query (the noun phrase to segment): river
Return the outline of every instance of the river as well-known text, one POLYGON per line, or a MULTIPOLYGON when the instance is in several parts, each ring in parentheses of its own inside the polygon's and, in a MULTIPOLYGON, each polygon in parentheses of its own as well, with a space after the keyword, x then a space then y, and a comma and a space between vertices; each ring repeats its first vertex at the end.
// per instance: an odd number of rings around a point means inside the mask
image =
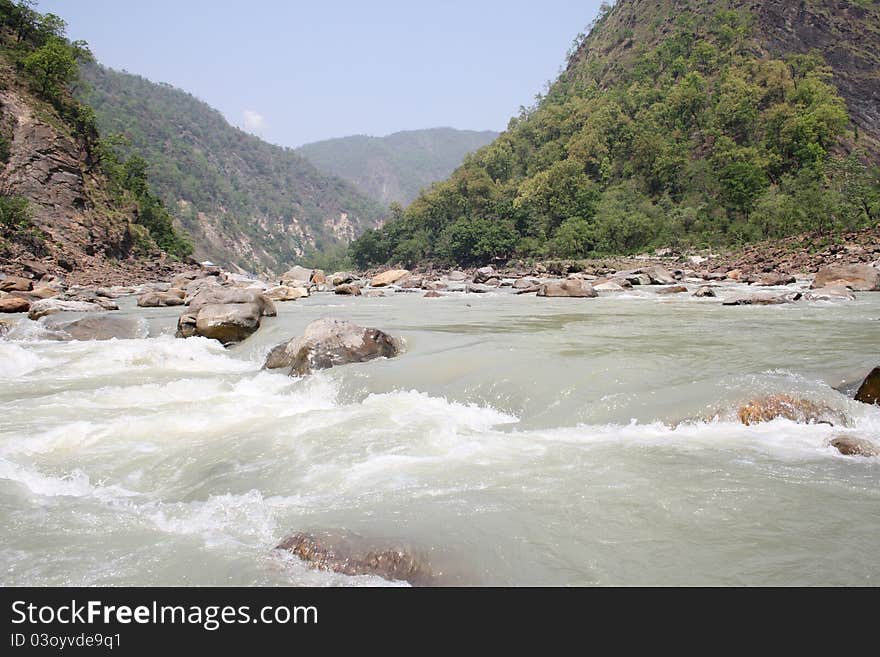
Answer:
POLYGON ((0 580, 7 585, 386 585, 382 579, 317 571, 272 549, 285 535, 298 531, 340 530, 418 551, 453 585, 878 585, 880 578, 880 459, 841 456, 826 441, 846 432, 880 442, 880 409, 855 402, 833 388, 879 365, 880 294, 865 293, 850 303, 804 303, 766 307, 723 307, 716 301, 638 291, 596 299, 539 299, 505 293, 454 295, 432 300, 404 292, 382 298, 353 298, 324 294, 282 305, 254 336, 229 351, 209 339, 172 337, 179 309, 139 309, 131 298, 120 299, 121 313, 143 317, 146 339, 64 343, 44 340, 40 325, 23 319, 0 345, 0 580), (323 316, 345 318, 405 338, 406 352, 396 358, 340 367, 300 379, 260 369, 269 348, 323 316), (746 427, 732 415, 739 402, 771 392, 793 393, 845 412, 849 426, 801 425, 782 420, 746 427))

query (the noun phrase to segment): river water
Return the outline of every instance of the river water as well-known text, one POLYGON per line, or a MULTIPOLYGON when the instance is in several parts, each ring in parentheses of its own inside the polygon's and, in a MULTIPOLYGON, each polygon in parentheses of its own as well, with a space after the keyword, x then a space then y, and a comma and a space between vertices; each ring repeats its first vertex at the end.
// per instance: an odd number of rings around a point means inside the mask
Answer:
POLYGON ((326 294, 282 305, 254 336, 231 350, 203 338, 174 339, 177 309, 139 309, 123 298, 120 312, 144 318, 145 339, 62 343, 43 340, 40 326, 24 319, 0 345, 0 580, 6 585, 382 585, 384 580, 316 571, 272 548, 294 531, 346 531, 383 545, 405 545, 423 556, 447 583, 470 585, 878 585, 880 578, 880 459, 840 456, 826 441, 845 432, 880 442, 880 409, 856 403, 833 388, 879 365, 880 294, 861 294, 855 302, 724 308, 715 300, 661 297, 648 289, 594 300, 544 299, 500 293, 423 299, 419 293, 357 299, 326 294), (345 318, 404 337, 407 351, 397 358, 341 367, 301 379, 259 369, 268 349, 322 316, 345 318), (773 392, 788 392, 827 404, 849 416, 848 426, 800 425, 782 419, 748 428, 734 421, 736 403, 773 392))

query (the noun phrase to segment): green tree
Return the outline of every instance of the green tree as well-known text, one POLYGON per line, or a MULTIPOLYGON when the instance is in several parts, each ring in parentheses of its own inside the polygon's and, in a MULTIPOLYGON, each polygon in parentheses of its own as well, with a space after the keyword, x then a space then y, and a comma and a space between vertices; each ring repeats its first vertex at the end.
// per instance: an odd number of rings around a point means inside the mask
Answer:
POLYGON ((71 48, 61 39, 53 38, 25 58, 24 63, 25 71, 30 75, 41 95, 48 98, 58 98, 65 86, 74 80, 77 74, 77 63, 71 48))

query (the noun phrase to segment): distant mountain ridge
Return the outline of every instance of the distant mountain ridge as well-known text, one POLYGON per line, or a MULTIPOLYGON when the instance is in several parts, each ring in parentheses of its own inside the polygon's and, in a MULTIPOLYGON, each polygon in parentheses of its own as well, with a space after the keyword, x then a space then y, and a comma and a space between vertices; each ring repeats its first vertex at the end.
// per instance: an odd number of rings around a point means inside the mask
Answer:
POLYGON ((306 157, 321 170, 352 182, 363 193, 384 205, 395 202, 405 206, 414 200, 421 190, 449 176, 462 162, 466 155, 493 141, 499 133, 491 131, 460 130, 447 127, 420 130, 402 131, 383 137, 356 135, 311 143, 298 148, 297 152, 306 157))
POLYGON ((102 135, 121 134, 125 140, 118 147, 125 156, 136 154, 147 160, 150 183, 193 239, 195 257, 226 265, 236 265, 251 272, 280 271, 290 265, 342 247, 366 229, 378 225, 385 209, 356 189, 351 183, 320 171, 296 151, 270 144, 229 124, 221 113, 187 92, 134 75, 94 64, 83 67, 82 76, 86 83, 79 88, 78 97, 94 108, 102 135))

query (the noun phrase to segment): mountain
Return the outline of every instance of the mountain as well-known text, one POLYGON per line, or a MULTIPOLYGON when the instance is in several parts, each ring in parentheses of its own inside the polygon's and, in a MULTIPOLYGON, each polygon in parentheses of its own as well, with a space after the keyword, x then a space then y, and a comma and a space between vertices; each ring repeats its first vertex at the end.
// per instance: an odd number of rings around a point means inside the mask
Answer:
POLYGON ((185 257, 191 248, 185 237, 174 229, 170 216, 136 169, 137 162, 127 162, 105 151, 90 108, 74 99, 70 91, 77 78, 77 63, 92 57, 84 43, 64 39, 65 23, 56 16, 38 14, 25 4, 0 0, 0 265, 6 273, 60 274, 71 280, 124 280, 153 277, 172 259, 185 257))
POLYGON ((398 132, 381 138, 360 135, 315 142, 296 149, 321 170, 352 182, 360 191, 386 206, 394 202, 407 206, 425 188, 448 177, 462 162, 466 155, 491 142, 499 135, 495 132, 459 130, 444 127, 430 129, 398 132))
POLYGON ((121 134, 124 138, 117 148, 126 156, 139 155, 149 163, 148 178, 155 190, 172 210, 178 223, 191 235, 195 246, 194 256, 227 266, 237 265, 251 272, 280 271, 289 265, 340 248, 364 230, 377 225, 384 209, 342 179, 320 172, 296 151, 267 143, 229 124, 218 111, 187 93, 166 84, 157 84, 144 78, 92 64, 83 67, 84 83, 77 96, 95 109, 99 129, 106 134, 121 134))
POLYGON ((378 230, 369 231, 352 245, 351 255, 359 267, 388 262, 412 264, 423 260, 467 264, 517 257, 574 257, 634 253, 654 247, 718 247, 814 231, 829 234, 880 222, 880 3, 869 0, 810 0, 794 1, 622 0, 613 6, 604 4, 598 18, 575 40, 562 73, 535 105, 513 118, 500 138, 469 157, 449 178, 421 194, 409 207, 378 230))

